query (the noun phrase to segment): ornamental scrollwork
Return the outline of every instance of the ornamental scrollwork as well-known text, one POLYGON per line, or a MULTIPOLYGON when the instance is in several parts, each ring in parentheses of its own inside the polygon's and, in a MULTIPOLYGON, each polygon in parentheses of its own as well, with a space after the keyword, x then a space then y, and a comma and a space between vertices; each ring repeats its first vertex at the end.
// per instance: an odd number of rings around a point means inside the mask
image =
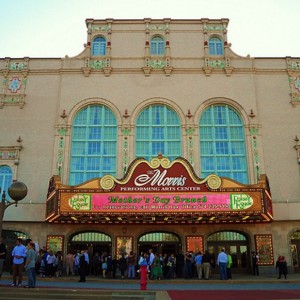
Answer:
POLYGON ((209 66, 216 69, 224 69, 225 67, 225 61, 223 60, 210 60, 209 62, 209 66))
POLYGON ((166 65, 164 60, 160 60, 156 59, 155 60, 151 60, 150 65, 152 68, 157 69, 161 69, 165 67, 165 65, 166 65))

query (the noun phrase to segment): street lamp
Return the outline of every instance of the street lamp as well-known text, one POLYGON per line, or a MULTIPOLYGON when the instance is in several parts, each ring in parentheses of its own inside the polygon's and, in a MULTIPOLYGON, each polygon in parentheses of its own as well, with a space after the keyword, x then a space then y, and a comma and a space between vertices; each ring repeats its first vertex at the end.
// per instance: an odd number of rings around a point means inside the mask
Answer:
MULTIPOLYGON (((24 183, 17 181, 11 184, 8 189, 8 193, 11 198, 15 202, 11 202, 7 200, 6 199, 6 194, 4 190, 3 190, 1 198, 0 207, 0 237, 2 234, 2 227, 5 210, 10 206, 14 204, 17 206, 18 202, 19 201, 23 200, 26 196, 28 191, 27 187, 24 183)), ((0 189, 0 196, 1 194, 1 187, 0 189)))

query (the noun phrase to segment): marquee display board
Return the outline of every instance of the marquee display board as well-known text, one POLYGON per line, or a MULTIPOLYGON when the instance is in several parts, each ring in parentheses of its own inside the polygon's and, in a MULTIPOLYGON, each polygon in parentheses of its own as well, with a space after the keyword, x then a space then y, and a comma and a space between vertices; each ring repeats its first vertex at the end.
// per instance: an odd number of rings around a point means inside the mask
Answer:
POLYGON ((166 157, 159 156, 149 162, 141 158, 133 161, 123 179, 117 179, 109 175, 100 178, 96 178, 76 186, 70 186, 62 185, 57 176, 52 177, 49 186, 47 204, 47 213, 46 218, 47 222, 90 223, 197 223, 240 222, 267 222, 272 220, 272 202, 267 177, 262 175, 258 184, 252 185, 244 185, 228 178, 219 177, 213 174, 201 179, 195 174, 189 162, 182 158, 178 158, 171 163, 166 157))

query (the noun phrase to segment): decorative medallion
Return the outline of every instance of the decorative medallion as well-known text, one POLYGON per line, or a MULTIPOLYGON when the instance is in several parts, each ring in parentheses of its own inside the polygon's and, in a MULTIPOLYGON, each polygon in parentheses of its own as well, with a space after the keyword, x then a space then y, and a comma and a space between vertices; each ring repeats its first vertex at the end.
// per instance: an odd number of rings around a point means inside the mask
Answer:
POLYGON ((11 93, 15 93, 21 88, 22 82, 18 77, 13 77, 10 81, 8 85, 8 89, 9 89, 11 93))
POLYGON ((209 62, 209 66, 213 68, 220 69, 224 69, 225 67, 225 61, 223 60, 210 60, 209 62))
POLYGON ((94 69, 101 69, 105 67, 106 65, 106 64, 105 60, 92 60, 90 63, 90 67, 94 69))
POLYGON ((207 181, 207 185, 212 189, 217 189, 221 186, 222 180, 221 182, 221 178, 216 175, 212 174, 213 175, 209 175, 206 179, 207 181))
POLYGON ((113 188, 115 184, 115 181, 113 176, 109 175, 107 175, 103 176, 100 180, 100 185, 103 189, 108 190, 113 188))
POLYGON ((211 31, 222 31, 226 29, 226 27, 222 25, 212 24, 210 25, 204 25, 204 30, 211 31))
POLYGON ((152 68, 157 69, 161 69, 165 67, 165 62, 166 61, 162 60, 154 59, 156 60, 151 60, 150 65, 152 68))
POLYGON ((294 81, 295 90, 296 88, 300 93, 300 77, 297 77, 294 81))
POLYGON ((300 70, 300 61, 292 60, 288 60, 287 65, 288 69, 299 70, 300 70))
POLYGON ((91 29, 93 30, 91 31, 107 31, 111 28, 110 27, 109 25, 92 25, 91 29))
POLYGON ((151 31, 165 31, 167 29, 167 25, 163 24, 150 24, 146 27, 151 31))
POLYGON ((25 62, 10 62, 8 67, 10 71, 11 70, 23 70, 28 68, 28 62, 24 61, 25 62))

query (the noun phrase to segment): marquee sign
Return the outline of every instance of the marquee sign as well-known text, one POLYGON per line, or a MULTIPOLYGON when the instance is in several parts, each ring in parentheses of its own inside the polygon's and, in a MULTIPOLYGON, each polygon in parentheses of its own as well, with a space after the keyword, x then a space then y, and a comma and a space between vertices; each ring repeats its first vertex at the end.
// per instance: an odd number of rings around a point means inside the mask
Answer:
POLYGON ((190 164, 184 158, 179 158, 172 162, 161 156, 153 159, 149 162, 143 159, 136 159, 131 165, 126 175, 121 180, 109 175, 100 178, 96 178, 77 186, 66 186, 61 184, 58 179, 53 177, 50 183, 47 202, 47 213, 46 220, 50 222, 101 223, 119 223, 126 222, 137 223, 178 222, 183 223, 230 222, 266 222, 272 220, 272 206, 270 193, 266 176, 262 176, 260 183, 255 185, 244 185, 227 178, 221 178, 213 174, 201 180, 195 173, 190 164))
POLYGON ((259 202, 254 200, 260 199, 260 193, 252 192, 248 194, 242 193, 204 193, 190 194, 174 193, 158 194, 140 193, 135 195, 114 193, 108 194, 94 193, 61 193, 61 212, 80 211, 102 212, 101 213, 118 211, 119 212, 175 212, 179 210, 183 212, 197 212, 212 211, 237 210, 258 209, 262 208, 259 202))

